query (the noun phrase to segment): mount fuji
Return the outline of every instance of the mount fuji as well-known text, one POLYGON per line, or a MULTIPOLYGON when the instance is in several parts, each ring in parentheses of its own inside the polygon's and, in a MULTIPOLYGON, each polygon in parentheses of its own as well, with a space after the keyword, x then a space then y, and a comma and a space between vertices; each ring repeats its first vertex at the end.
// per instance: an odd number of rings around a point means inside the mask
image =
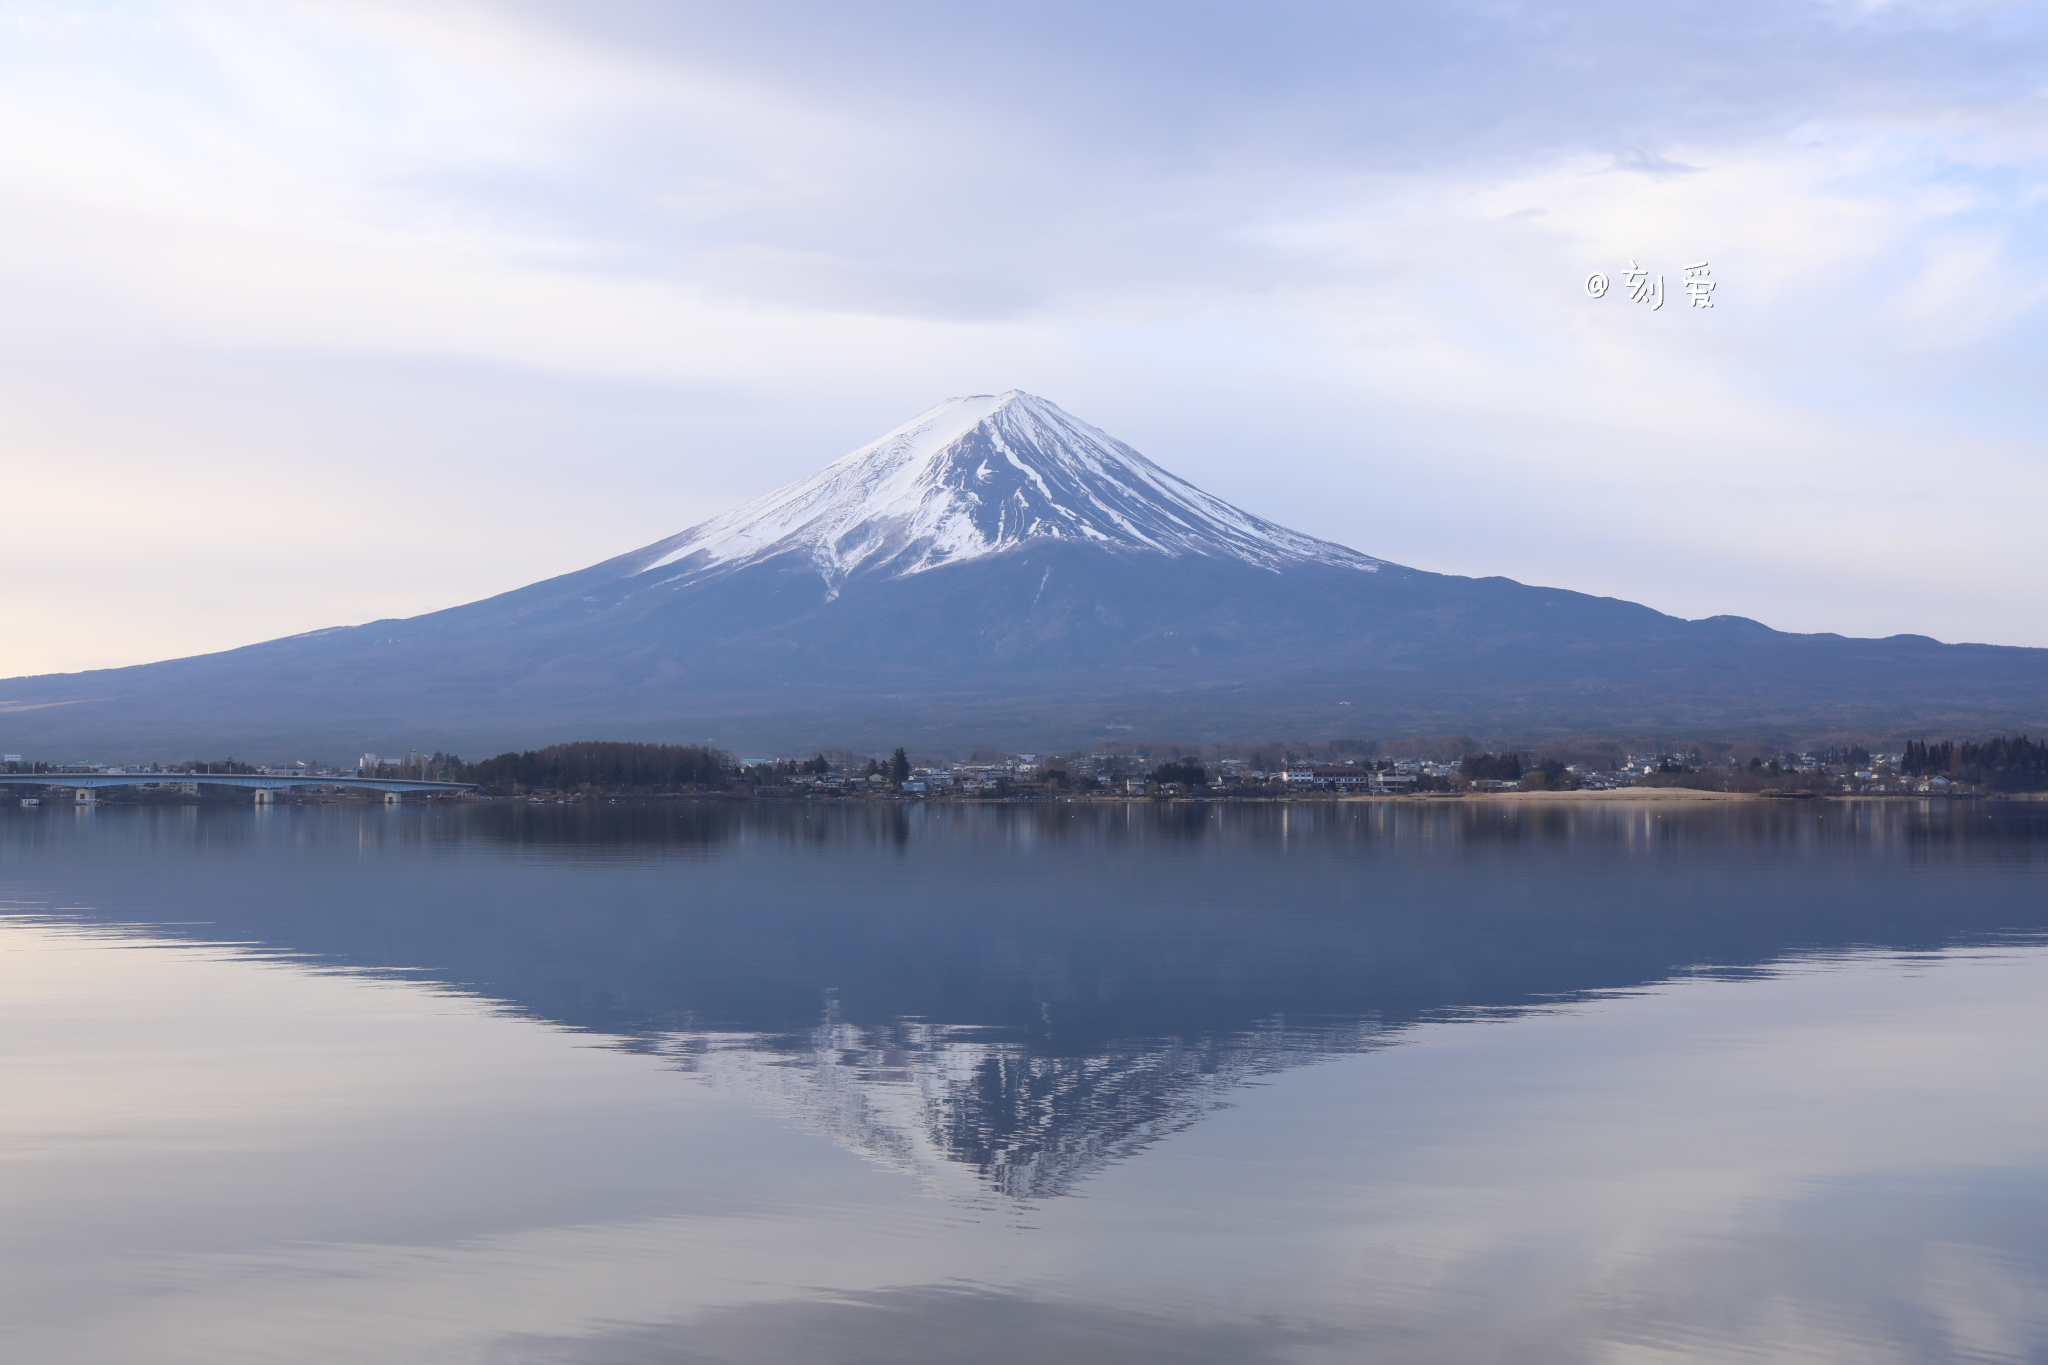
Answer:
POLYGON ((10 749, 160 758, 225 749, 251 754, 407 746, 483 752, 584 737, 701 741, 750 750, 895 744, 1069 747, 1129 738, 1329 737, 1461 732, 1522 738, 1565 732, 1805 734, 1926 728, 2037 728, 2048 722, 2048 650, 1787 634, 1736 616, 1687 621, 1618 599, 1407 568, 1284 528, 1202 491, 1045 399, 1014 391, 950 399, 806 478, 670 538, 573 573, 429 615, 311 633, 209 655, 128 668, 0 681, 0 732, 10 749))
POLYGON ((1034 541, 1068 541, 1131 552, 1227 559, 1277 571, 1292 563, 1324 563, 1375 572, 1381 562, 1253 516, 1178 479, 1131 448, 1036 396, 1015 392, 950 399, 806 479, 618 561, 635 577, 657 573, 656 587, 789 555, 809 562, 828 584, 828 601, 856 573, 900 577, 1020 549, 1034 541))

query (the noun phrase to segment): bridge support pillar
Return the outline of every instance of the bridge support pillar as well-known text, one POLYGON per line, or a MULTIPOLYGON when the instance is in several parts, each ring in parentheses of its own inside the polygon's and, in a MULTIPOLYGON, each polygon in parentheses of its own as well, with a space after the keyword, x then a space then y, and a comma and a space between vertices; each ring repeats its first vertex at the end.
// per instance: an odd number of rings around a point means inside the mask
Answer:
POLYGON ((388 806, 399 805, 402 801, 402 796, 400 792, 394 791, 386 791, 383 797, 384 804, 388 806))
POLYGON ((253 794, 254 804, 260 806, 271 805, 274 801, 274 792, 267 788, 256 788, 253 794))
POLYGON ((74 800, 77 805, 91 805, 96 804, 96 792, 91 788, 77 788, 75 792, 74 800))

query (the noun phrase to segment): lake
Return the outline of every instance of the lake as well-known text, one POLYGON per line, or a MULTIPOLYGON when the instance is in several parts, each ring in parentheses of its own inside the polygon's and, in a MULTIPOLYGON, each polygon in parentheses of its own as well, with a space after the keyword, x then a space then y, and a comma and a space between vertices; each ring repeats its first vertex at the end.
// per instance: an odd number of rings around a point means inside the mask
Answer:
POLYGON ((0 810, 0 1335, 7 1360, 49 1365, 263 1361, 794 1365, 1225 1362, 2042 1361, 2048 1351, 2048 803, 1392 803, 1240 805, 520 804, 0 810))

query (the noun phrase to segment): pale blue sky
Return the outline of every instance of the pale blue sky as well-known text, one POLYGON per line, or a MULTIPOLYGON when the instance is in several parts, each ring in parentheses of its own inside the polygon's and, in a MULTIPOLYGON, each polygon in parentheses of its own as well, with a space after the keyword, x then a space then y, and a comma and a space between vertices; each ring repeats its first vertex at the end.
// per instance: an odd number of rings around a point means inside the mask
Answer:
POLYGON ((0 3, 0 451, 15 546, 36 565, 0 603, 0 675, 138 661, 462 602, 646 544, 815 467, 946 396, 1021 387, 1043 394, 1254 512, 1403 563, 1625 596, 1686 616, 1739 612, 1784 628, 2048 645, 2043 394, 2048 17, 2023 4, 896 5, 430 2, 0 3), (1581 285, 1634 259, 1668 279, 1662 312, 1581 285), (1681 267, 1706 258, 1719 285, 1712 312, 1684 307, 1681 267))

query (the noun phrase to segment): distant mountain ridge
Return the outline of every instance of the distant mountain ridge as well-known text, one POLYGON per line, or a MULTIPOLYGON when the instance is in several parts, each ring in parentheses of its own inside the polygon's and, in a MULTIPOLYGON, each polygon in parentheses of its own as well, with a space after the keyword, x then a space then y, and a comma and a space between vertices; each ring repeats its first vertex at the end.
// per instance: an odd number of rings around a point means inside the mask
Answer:
POLYGON ((0 681, 0 732, 9 748, 51 756, 163 757, 233 748, 250 755, 423 746, 480 753, 576 738, 687 739, 746 749, 881 745, 1075 747, 1122 735, 1174 739, 1366 737, 1459 731, 1527 739, 1562 732, 1801 734, 2048 726, 2048 651, 1782 633, 1736 616, 1689 622, 1617 599, 1411 569, 1284 528, 1204 492, 1047 400, 1016 390, 947 400, 813 475, 659 542, 555 579, 428 615, 310 633, 225 652, 131 668, 0 681))

